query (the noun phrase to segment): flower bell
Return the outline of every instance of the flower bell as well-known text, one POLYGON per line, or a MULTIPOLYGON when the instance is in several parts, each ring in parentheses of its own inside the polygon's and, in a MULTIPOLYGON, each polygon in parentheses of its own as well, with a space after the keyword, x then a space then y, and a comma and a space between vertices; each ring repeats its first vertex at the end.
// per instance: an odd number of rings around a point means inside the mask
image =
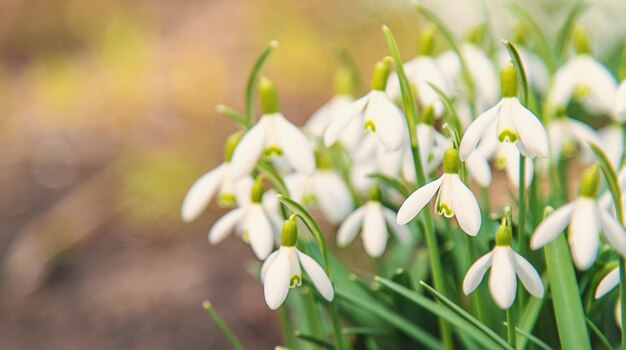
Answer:
MULTIPOLYGON (((608 293, 620 284, 620 280, 619 267, 616 267, 609 272, 599 283, 596 290, 594 297, 595 299, 599 299, 608 293)), ((615 313, 615 317, 617 324, 621 327, 622 323, 621 312, 621 300, 618 298, 616 305, 615 313)))
POLYGON ((385 62, 379 61, 375 66, 372 82, 372 90, 367 94, 354 102, 336 118, 331 121, 324 135, 324 141, 326 146, 330 146, 339 140, 343 134, 353 121, 357 120, 361 127, 359 131, 360 136, 365 132, 369 132, 373 133, 377 136, 377 140, 388 150, 397 150, 401 147, 403 139, 402 135, 405 128, 405 122, 402 113, 399 109, 388 97, 384 92, 389 74, 389 67, 385 62))
POLYGON ((480 284, 486 271, 491 268, 489 279, 489 287, 490 293, 497 305, 503 309, 507 309, 511 307, 515 299, 517 290, 517 279, 518 277, 530 294, 538 298, 542 297, 544 293, 544 288, 541 278, 535 268, 523 257, 514 251, 511 246, 512 238, 512 232, 511 228, 507 223, 503 223, 498 229, 496 233, 496 244, 492 251, 484 255, 480 258, 471 266, 467 272, 463 282, 463 291, 467 295, 473 292, 480 284))
POLYGON ((343 220, 350 212, 353 208, 353 201, 348 186, 338 173, 332 169, 328 155, 317 152, 316 155, 318 167, 312 175, 308 175, 296 172, 286 175, 284 179, 290 194, 293 199, 305 205, 314 204, 319 208, 327 219, 333 224, 337 224, 343 220))
POLYGON ((278 236, 278 228, 277 224, 280 220, 275 212, 269 208, 264 203, 263 183, 259 177, 252 186, 250 201, 242 206, 227 213, 214 223, 209 232, 208 237, 210 243, 214 245, 220 242, 224 239, 234 230, 242 237, 244 241, 249 242, 255 255, 260 259, 264 259, 271 253, 275 241, 278 236))
POLYGON ((252 184, 252 178, 248 176, 237 179, 232 175, 231 158, 234 150, 241 137, 241 133, 237 132, 229 137, 226 142, 224 162, 217 167, 210 170, 195 181, 188 191, 183 201, 181 212, 182 221, 188 222, 192 221, 198 217, 206 208, 216 194, 218 194, 218 204, 225 206, 241 205, 249 200, 249 194, 252 184))
POLYGON ((315 164, 312 146, 304 134, 295 126, 286 119, 279 110, 278 97, 273 83, 262 76, 258 85, 262 112, 263 114, 258 123, 245 134, 234 151, 232 158, 232 173, 235 178, 240 178, 250 173, 261 156, 272 158, 283 155, 293 168, 302 173, 311 174, 315 168, 315 164))
POLYGON ((431 201, 435 194, 437 194, 435 207, 438 214, 449 218, 456 216, 459 225, 463 231, 472 236, 477 235, 481 225, 481 217, 480 208, 474 195, 471 191, 461 180, 459 176, 460 161, 458 152, 455 148, 450 148, 444 153, 443 166, 444 174, 436 180, 425 185, 413 192, 405 201, 400 208, 397 215, 397 223, 403 225, 409 222, 431 201))
POLYGON ((297 224, 293 216, 284 222, 281 234, 281 244, 280 248, 267 257, 261 268, 260 279, 264 286, 264 294, 266 302, 270 309, 275 310, 279 308, 287 297, 290 288, 299 287, 302 283, 302 268, 307 273, 312 283, 315 287, 326 300, 332 301, 334 297, 334 292, 333 287, 326 273, 316 261, 296 248, 297 236, 297 224))
POLYGON ((373 258, 379 257, 383 254, 387 244, 389 227, 400 241, 405 243, 410 240, 410 233, 406 227, 398 225, 394 220, 395 214, 392 210, 383 206, 380 201, 380 190, 377 184, 371 187, 369 201, 354 211, 346 218, 338 229, 337 240, 338 247, 344 247, 351 243, 359 232, 362 232, 362 237, 365 250, 368 255, 373 258))
POLYGON ((495 123, 495 137, 501 142, 515 143, 520 152, 528 157, 548 157, 548 137, 542 124, 534 114, 521 104, 517 97, 518 89, 518 82, 516 70, 511 63, 501 71, 501 88, 503 97, 499 103, 479 116, 467 129, 460 144, 460 151, 461 159, 467 159, 475 149, 480 140, 486 137, 491 137, 494 129, 489 127, 495 123))
POLYGON ((594 113, 608 113, 612 112, 617 86, 617 82, 609 70, 591 56, 591 46, 587 31, 578 27, 574 32, 574 40, 576 55, 556 71, 548 97, 548 103, 555 108, 567 106, 571 100, 578 100, 594 113))
POLYGON ((626 256, 626 233, 619 223, 611 215, 608 211, 600 206, 596 198, 600 182, 598 166, 595 165, 584 171, 581 182, 579 198, 558 209, 538 226, 529 242, 532 249, 537 249, 552 241, 569 225, 568 234, 568 239, 573 260, 578 269, 585 270, 592 266, 596 258, 600 242, 599 236, 601 232, 612 247, 616 249, 622 256, 626 256))
POLYGON ((564 111, 559 111, 556 118, 548 123, 548 132, 550 143, 550 149, 551 157, 555 162, 559 159, 561 155, 566 156, 570 156, 577 148, 581 148, 590 151, 588 144, 593 143, 599 145, 602 143, 600 138, 593 128, 584 123, 568 117, 564 115, 564 111))

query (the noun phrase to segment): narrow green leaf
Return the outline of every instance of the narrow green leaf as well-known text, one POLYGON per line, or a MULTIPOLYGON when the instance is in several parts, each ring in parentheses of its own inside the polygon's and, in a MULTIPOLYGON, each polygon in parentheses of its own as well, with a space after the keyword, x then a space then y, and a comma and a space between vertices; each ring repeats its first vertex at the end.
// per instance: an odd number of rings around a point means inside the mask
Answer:
POLYGON ((431 287, 424 283, 420 282, 423 287, 434 295, 443 305, 441 305, 429 299, 424 296, 391 281, 377 276, 375 279, 388 288, 437 316, 445 320, 456 327, 460 331, 464 332, 487 348, 491 349, 496 348, 512 349, 507 342, 477 320, 443 296, 431 287), (461 314, 457 313, 459 309, 463 312, 461 314))
POLYGON ((245 124, 248 129, 252 126, 254 117, 254 110, 253 106, 254 102, 255 90, 259 75, 260 71, 271 52, 278 46, 278 41, 272 40, 266 47, 262 52, 256 61, 249 76, 246 87, 245 94, 245 124))
POLYGON ((525 9, 517 3, 512 2, 510 5, 514 12, 520 17, 522 17, 523 22, 529 25, 535 36, 537 45, 536 52, 541 56, 543 60, 546 64, 550 72, 552 72, 556 69, 556 65, 553 54, 551 50, 546 36, 540 25, 536 22, 532 15, 525 9))
POLYGON ((260 161, 257 166, 259 173, 263 175, 271 183, 273 188, 280 194, 287 196, 290 196, 289 191, 284 182, 282 178, 274 168, 270 162, 260 161))
POLYGON ((441 350, 442 347, 439 341, 426 331, 393 312, 387 308, 374 301, 370 301, 355 297, 350 294, 345 293, 341 291, 337 291, 336 296, 344 301, 355 305, 374 314, 378 317, 391 325, 428 349, 441 350))
MULTIPOLYGON (((531 343, 537 346, 542 349, 547 350, 552 350, 554 349, 539 338, 524 330, 519 327, 515 327, 515 330, 517 334, 521 336, 522 339, 526 339, 531 343)), ((503 324, 508 327, 507 321, 503 324)), ((517 349, 520 349, 519 345, 517 349)), ((518 335, 518 339, 520 338, 518 335)))
POLYGON ((303 334, 298 331, 295 331, 295 336, 300 339, 310 343, 326 349, 335 349, 334 345, 331 344, 324 340, 323 340, 311 335, 303 334))
POLYGON ((575 273, 571 257, 565 237, 561 234, 552 242, 545 246, 544 250, 548 274, 550 281, 551 290, 559 337, 562 349, 591 349, 588 331, 585 324, 585 315, 583 309, 575 273))
MULTIPOLYGON (((521 331, 531 334, 535 326, 540 313, 543 306, 545 298, 531 298, 525 306, 524 305, 523 311, 518 323, 518 327, 521 331)), ((518 350, 524 350, 528 344, 530 338, 526 337, 527 338, 522 337, 518 342, 518 350)), ((541 279, 544 281, 544 290, 548 290, 549 284, 548 280, 545 276, 541 279)))
POLYGON ((343 334, 348 335, 363 335, 377 337, 390 337, 390 334, 388 333, 375 328, 359 327, 354 327, 350 328, 344 328, 343 330, 343 334))
POLYGON ((572 7, 564 23, 561 27, 557 36, 556 45, 556 56, 559 60, 559 62, 563 62, 567 51, 568 46, 571 40, 571 35, 577 21, 580 16, 588 6, 585 1, 581 1, 572 7))
POLYGON ((619 222, 623 225, 624 221, 621 198, 622 194, 617 173, 614 167, 606 154, 601 147, 593 143, 588 143, 594 153, 606 180, 613 199, 617 216, 619 222))
MULTIPOLYGON (((449 117, 450 123, 457 130, 462 130, 462 125, 459 117, 454 107, 451 99, 447 96, 445 92, 435 85, 428 82, 429 86, 438 94, 440 99, 444 105, 449 117)), ((458 139, 458 132, 457 137, 458 139)), ((458 149, 458 142, 457 147, 458 149)), ((460 139, 459 142, 460 144, 460 139)))
POLYGON ((229 107, 222 104, 218 104, 215 108, 215 109, 218 113, 223 115, 229 119, 236 124, 244 128, 244 129, 248 127, 247 126, 245 116, 240 113, 232 108, 229 107))
POLYGON ((517 71, 520 79, 521 94, 520 99, 521 103, 525 106, 527 106, 529 99, 529 88, 527 74, 525 69, 519 52, 515 46, 511 42, 507 40, 502 40, 503 43, 507 49, 509 53, 511 60, 517 71))
POLYGON ((203 301, 203 307, 206 312, 214 322, 218 328, 227 339, 233 348, 237 350, 243 350, 244 348, 239 340, 235 335, 227 324, 223 320, 217 312, 209 301, 203 301))
POLYGON ((600 342, 603 346, 605 348, 608 350, 612 350, 614 348, 613 347, 608 340, 597 326, 588 318, 586 318, 586 321, 588 326, 596 336, 600 342))

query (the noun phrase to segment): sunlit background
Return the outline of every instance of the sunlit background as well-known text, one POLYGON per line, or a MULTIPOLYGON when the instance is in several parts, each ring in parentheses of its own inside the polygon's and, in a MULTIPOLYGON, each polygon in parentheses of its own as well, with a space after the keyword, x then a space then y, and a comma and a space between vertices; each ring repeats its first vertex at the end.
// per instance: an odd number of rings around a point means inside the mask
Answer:
MULTIPOLYGON (((250 272, 255 260, 249 248, 234 238, 214 248, 205 239, 211 223, 225 211, 215 206, 193 224, 182 224, 178 211, 187 188, 202 173, 221 162, 223 140, 236 128, 213 110, 219 102, 242 110, 245 81, 256 57, 272 38, 281 42, 262 72, 277 84, 285 116, 300 124, 331 95, 331 76, 337 61, 334 48, 345 47, 355 58, 366 86, 373 63, 388 53, 379 26, 387 23, 398 38, 401 51, 406 60, 416 53, 419 29, 425 24, 408 1, 252 0, 181 1, 61 0, 0 0, 0 267, 0 349, 224 349, 228 345, 201 307, 202 300, 210 300, 249 349, 268 349, 280 343, 278 320, 263 302, 261 286, 250 272)), ((517 20, 507 1, 431 1, 426 2, 461 37, 486 20, 494 43, 511 36, 517 20)), ((589 9, 580 22, 590 30, 595 51, 610 66, 619 57, 626 26, 626 5, 622 0, 604 1, 589 9)), ((573 1, 522 1, 552 39, 573 1)), ((443 38, 436 45, 438 52, 447 49, 443 38)))

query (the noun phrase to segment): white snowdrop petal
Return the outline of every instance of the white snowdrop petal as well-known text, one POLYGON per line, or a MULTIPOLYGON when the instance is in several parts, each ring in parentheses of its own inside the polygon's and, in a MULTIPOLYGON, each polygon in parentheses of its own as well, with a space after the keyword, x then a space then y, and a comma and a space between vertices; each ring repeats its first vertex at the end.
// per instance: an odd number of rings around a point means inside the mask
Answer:
POLYGON ((457 174, 453 174, 454 179, 452 200, 453 210, 459 224, 463 231, 472 236, 476 236, 480 230, 481 224, 481 214, 479 204, 471 190, 462 182, 457 174))
POLYGON ((608 273, 599 283, 596 290, 595 295, 595 299, 600 298, 612 290, 619 285, 620 279, 619 272, 619 268, 615 268, 608 273))
POLYGON ((397 239, 404 243, 410 242, 411 238, 411 233, 408 227, 403 225, 398 225, 396 221, 396 213, 390 209, 382 206, 382 211, 385 221, 387 225, 395 235, 397 239))
POLYGON ((558 209, 553 213, 542 221, 533 234, 531 238, 530 245, 531 249, 537 249, 541 247, 555 239, 568 225, 573 212, 576 206, 576 202, 574 201, 558 209))
POLYGON ((214 196, 221 183, 226 172, 227 172, 228 164, 224 163, 202 175, 190 188, 183 201, 181 212, 181 216, 184 222, 189 222, 197 218, 208 205, 214 196))
POLYGON ((418 189, 407 198, 399 209, 397 216, 397 222, 399 225, 403 225, 411 221, 428 203, 433 197, 441 185, 444 177, 444 176, 427 184, 418 189))
POLYGON ((471 266, 467 272, 463 281, 463 291, 467 296, 474 291, 480 284, 482 280, 484 275, 492 263, 493 256, 493 252, 489 252, 480 258, 471 266))
POLYGON ((598 208, 599 217, 602 230, 604 236, 611 246, 615 249, 624 257, 626 257, 626 233, 624 229, 615 218, 614 218, 606 211, 598 208))
POLYGON ((260 280, 263 285, 265 278, 267 271, 269 267, 278 256, 280 250, 276 250, 267 257, 263 263, 260 270, 260 280))
POLYGON ((585 270, 592 266, 596 258, 599 245, 599 236, 600 226, 597 205, 594 200, 586 198, 581 198, 577 200, 578 203, 573 213, 569 229, 568 239, 573 261, 577 268, 581 270, 585 270))
POLYGON ((512 261, 511 251, 511 247, 495 247, 493 251, 493 258, 491 270, 489 278, 489 290, 496 304, 503 309, 508 309, 513 303, 516 297, 517 283, 515 268, 512 261))
POLYGON ((389 99, 385 93, 381 91, 372 91, 372 95, 365 114, 366 120, 372 120, 376 128, 375 132, 380 142, 384 145, 387 150, 398 150, 402 144, 404 128, 404 118, 399 108, 392 102, 389 99))
POLYGON ((520 141, 524 146, 533 156, 540 157, 548 157, 549 145, 547 134, 543 125, 539 119, 516 99, 514 99, 514 103, 511 110, 516 130, 519 135, 520 141))
POLYGON ((576 86, 575 71, 576 67, 572 65, 572 61, 569 61, 559 68, 555 74, 548 98, 548 100, 553 107, 566 107, 576 86))
POLYGON ((266 302, 270 309, 275 310, 279 308, 287 297, 289 291, 291 275, 289 259, 288 255, 281 251, 267 269, 264 284, 264 295, 266 302))
POLYGON ((348 216, 339 227, 337 235, 337 245, 340 247, 344 247, 353 241, 360 229, 365 215, 367 207, 363 206, 357 209, 348 216))
POLYGON ((606 127, 599 131, 602 142, 603 149, 607 155, 614 167, 619 168, 622 158, 624 152, 623 141, 623 131, 621 126, 617 124, 613 124, 606 127))
POLYGON ((247 218, 244 230, 247 231, 249 241, 252 249, 258 259, 263 260, 271 253, 275 240, 273 227, 265 213, 263 207, 259 204, 252 204, 247 215, 247 218))
POLYGON ((235 181, 234 185, 234 189, 237 205, 241 207, 246 205, 251 202, 251 196, 250 198, 252 186, 254 181, 250 176, 245 176, 235 181))
POLYGON ((263 116, 258 123, 249 130, 242 138, 237 145, 233 153, 230 167, 231 175, 235 180, 249 174, 255 166, 257 161, 265 147, 266 134, 267 130, 267 117, 263 116))
POLYGON ((321 171, 315 174, 314 181, 315 191, 319 206, 325 216, 331 223, 336 224, 340 223, 351 211, 353 207, 352 197, 346 184, 340 176, 336 172, 330 171, 321 171))
POLYGON ((466 160, 475 149, 478 143, 484 134, 485 132, 495 119, 501 107, 501 102, 496 105, 482 114, 468 127, 463 136, 459 149, 460 156, 462 160, 466 160))
POLYGON ((388 237, 387 230, 380 203, 378 202, 371 201, 366 204, 367 208, 366 214, 364 218, 362 238, 365 250, 368 255, 373 258, 380 257, 383 253, 385 249, 388 237))
POLYGON ((243 208, 239 208, 232 210, 227 213, 214 223, 210 230, 209 229, 208 238, 210 244, 216 244, 220 242, 230 234, 234 230, 237 223, 242 219, 245 212, 243 208))
POLYGON ((334 290, 332 285, 327 275, 320 265, 312 258, 302 252, 298 251, 297 253, 301 264, 306 273, 309 275, 313 284, 323 297, 328 301, 332 301, 334 298, 334 290))
POLYGON ((480 152, 472 152, 465 162, 469 173, 476 181, 481 187, 486 187, 490 185, 492 178, 491 169, 488 162, 486 158, 484 158, 480 152))
POLYGON ((532 296, 539 298, 543 297, 544 291, 543 283, 541 278, 536 269, 532 266, 530 262, 520 255, 513 251, 511 251, 511 255, 513 256, 516 270, 518 276, 524 286, 529 292, 532 296))
POLYGON ((315 169, 315 161, 311 144, 304 134, 295 126, 283 117, 281 116, 276 116, 276 123, 278 138, 280 145, 280 147, 284 155, 295 169, 305 174, 312 174, 315 169))
POLYGON ((365 95, 352 103, 335 116, 329 125, 324 135, 324 144, 328 147, 338 141, 344 131, 352 121, 360 115, 367 104, 369 99, 369 95, 365 95))

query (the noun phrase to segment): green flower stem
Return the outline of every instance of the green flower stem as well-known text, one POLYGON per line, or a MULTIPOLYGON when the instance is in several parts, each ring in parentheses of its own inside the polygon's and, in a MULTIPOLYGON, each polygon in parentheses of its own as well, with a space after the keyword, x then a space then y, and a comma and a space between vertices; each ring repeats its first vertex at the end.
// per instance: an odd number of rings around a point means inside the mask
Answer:
POLYGON ((249 128, 253 125, 254 121, 254 111, 253 107, 255 92, 256 85, 258 81, 260 71, 271 52, 278 46, 278 41, 272 40, 266 47, 256 61, 250 74, 247 82, 245 96, 245 118, 244 122, 247 128, 249 128))
MULTIPOLYGON (((620 314, 622 320, 626 320, 626 306, 623 305, 626 303, 626 287, 623 281, 626 281, 626 273, 624 264, 625 262, 624 258, 620 256, 619 261, 620 288, 620 296, 619 294, 621 305, 620 314)), ((624 322, 622 322, 621 331, 621 338, 622 342, 621 347, 622 350, 626 349, 626 326, 624 322)), ((622 227, 623 225, 623 218, 622 220, 622 227)))
POLYGON ((207 313, 222 333, 227 339, 234 349, 239 350, 243 350, 244 348, 239 340, 229 327, 223 320, 217 312, 209 301, 203 301, 203 307, 207 313))
POLYGON ((283 340, 285 341, 285 345, 289 348, 294 348, 295 344, 295 340, 294 333, 289 316, 288 312, 286 307, 280 307, 278 310, 279 319, 282 336, 283 340))
POLYGON ((526 175, 525 177, 526 169, 526 160, 524 156, 520 153, 519 162, 519 176, 518 199, 518 244, 518 251, 522 256, 526 256, 527 249, 525 228, 526 224, 526 175))
MULTIPOLYGON (((394 62, 395 69, 400 81, 401 91, 405 115, 409 129, 409 134, 414 166, 416 173, 416 180, 418 188, 425 185, 426 177, 420 157, 419 143, 417 139, 416 130, 417 111, 414 100, 411 87, 406 76, 395 40, 390 30, 387 26, 383 26, 382 29, 389 49, 394 62)), ((424 234, 429 252, 434 285, 437 290, 444 295, 446 294, 445 282, 436 234, 434 228, 434 222, 430 210, 421 210, 421 216, 424 227, 424 234)), ((445 349, 454 349, 451 330, 449 326, 441 317, 439 321, 442 341, 445 349)))
POLYGON ((506 310, 507 328, 507 339, 510 345, 514 348, 516 347, 516 333, 514 317, 514 307, 512 307, 506 310))
POLYGON ((314 296, 310 288, 309 287, 301 288, 301 294, 302 300, 308 323, 308 327, 310 331, 312 336, 319 338, 324 338, 323 332, 320 326, 321 325, 320 320, 316 306, 314 296))

